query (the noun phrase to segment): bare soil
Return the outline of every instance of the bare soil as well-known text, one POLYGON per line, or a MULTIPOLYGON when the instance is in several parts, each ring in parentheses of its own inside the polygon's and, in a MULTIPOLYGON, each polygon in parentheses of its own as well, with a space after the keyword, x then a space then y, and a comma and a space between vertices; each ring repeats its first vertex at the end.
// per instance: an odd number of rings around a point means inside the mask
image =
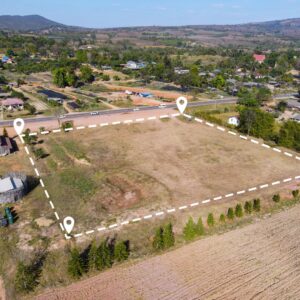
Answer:
POLYGON ((243 228, 232 231, 220 236, 214 236, 193 243, 165 254, 136 263, 118 267, 87 280, 71 285, 69 287, 51 291, 37 297, 36 299, 136 299, 299 299, 300 295, 299 281, 300 277, 299 261, 300 249, 299 229, 300 225, 300 205, 292 209, 279 213, 269 218, 255 223, 243 228))

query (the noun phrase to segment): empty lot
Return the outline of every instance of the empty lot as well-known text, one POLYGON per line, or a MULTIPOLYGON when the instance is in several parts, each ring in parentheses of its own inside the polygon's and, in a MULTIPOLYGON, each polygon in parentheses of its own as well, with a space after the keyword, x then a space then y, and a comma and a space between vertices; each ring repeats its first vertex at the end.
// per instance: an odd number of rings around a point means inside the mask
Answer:
POLYGON ((150 122, 143 124, 114 126, 65 134, 53 134, 45 137, 44 147, 50 155, 42 161, 41 169, 53 201, 60 215, 72 215, 77 221, 77 229, 87 229, 107 221, 113 222, 136 217, 151 211, 173 207, 236 191, 291 176, 299 175, 297 165, 289 158, 215 130, 195 123, 176 120, 150 122))

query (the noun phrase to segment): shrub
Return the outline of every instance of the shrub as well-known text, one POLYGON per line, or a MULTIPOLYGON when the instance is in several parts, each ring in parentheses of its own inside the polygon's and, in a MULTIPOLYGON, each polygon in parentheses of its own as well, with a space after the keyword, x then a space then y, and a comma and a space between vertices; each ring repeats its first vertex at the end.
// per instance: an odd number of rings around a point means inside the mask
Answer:
POLYGON ((123 241, 117 243, 114 249, 114 258, 119 262, 123 261, 128 259, 129 255, 129 250, 125 242, 123 241))
POLYGON ((293 197, 296 198, 299 196, 299 190, 293 190, 292 193, 293 197))
POLYGON ((235 208, 235 216, 239 218, 243 217, 243 209, 241 204, 237 204, 235 208))
POLYGON ((158 227, 156 230, 152 245, 155 250, 162 250, 164 248, 163 233, 163 229, 162 227, 158 227))
POLYGON ((247 214, 251 214, 253 209, 252 204, 252 202, 248 201, 246 201, 244 207, 244 209, 247 214))
POLYGON ((258 198, 256 199, 254 199, 253 202, 253 207, 254 211, 259 212, 260 210, 260 199, 258 198))
POLYGON ((233 220, 234 218, 234 213, 233 208, 228 208, 227 214, 227 218, 230 220, 233 220))
POLYGON ((199 237, 200 236, 205 234, 205 229, 203 224, 202 219, 200 216, 196 225, 196 233, 199 237))
POLYGON ((68 262, 68 272, 71 277, 77 279, 81 277, 84 271, 83 264, 80 254, 77 248, 73 248, 70 253, 70 258, 68 262))
POLYGON ((171 223, 169 223, 164 227, 163 232, 163 246, 165 249, 174 246, 175 242, 175 236, 174 238, 173 228, 171 223))
POLYGON ((279 194, 275 194, 274 196, 273 194, 272 200, 276 203, 278 203, 280 200, 280 195, 279 194))
POLYGON ((226 219, 225 220, 225 215, 222 213, 219 218, 219 220, 221 223, 225 223, 226 219))
POLYGON ((215 223, 213 213, 209 213, 207 219, 207 223, 209 227, 213 227, 215 223))
POLYGON ((185 226, 183 230, 184 238, 187 240, 191 240, 195 238, 196 234, 196 225, 193 220, 192 217, 189 217, 188 221, 185 226))

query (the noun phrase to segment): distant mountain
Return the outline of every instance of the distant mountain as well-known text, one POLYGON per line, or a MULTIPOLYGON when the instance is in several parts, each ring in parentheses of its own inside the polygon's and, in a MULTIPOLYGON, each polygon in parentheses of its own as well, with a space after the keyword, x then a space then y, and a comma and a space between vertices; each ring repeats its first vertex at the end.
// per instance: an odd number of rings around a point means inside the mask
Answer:
POLYGON ((2 30, 15 31, 38 31, 48 29, 63 29, 68 27, 68 26, 55 22, 38 15, 32 15, 22 16, 14 15, 16 16, 7 15, 3 15, 1 16, 0 17, 0 29, 2 30))

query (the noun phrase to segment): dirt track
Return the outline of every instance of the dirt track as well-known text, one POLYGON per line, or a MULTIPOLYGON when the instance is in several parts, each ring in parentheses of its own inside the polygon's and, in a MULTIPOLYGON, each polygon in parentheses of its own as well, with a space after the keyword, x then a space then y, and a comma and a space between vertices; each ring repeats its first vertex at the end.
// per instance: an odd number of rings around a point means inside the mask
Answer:
POLYGON ((267 219, 237 230, 229 232, 220 236, 215 236, 196 242, 173 251, 132 265, 117 267, 92 278, 55 291, 51 291, 40 296, 35 299, 87 299, 224 299, 300 299, 300 217, 300 206, 277 214, 267 219))

